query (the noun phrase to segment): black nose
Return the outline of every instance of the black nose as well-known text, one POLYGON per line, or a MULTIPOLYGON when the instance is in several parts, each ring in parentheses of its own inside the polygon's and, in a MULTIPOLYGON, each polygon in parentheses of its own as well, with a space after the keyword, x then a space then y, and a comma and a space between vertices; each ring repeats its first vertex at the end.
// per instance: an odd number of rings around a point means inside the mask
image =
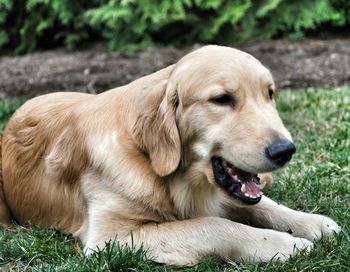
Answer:
POLYGON ((293 154, 295 153, 296 149, 295 145, 291 142, 287 140, 280 140, 276 141, 271 144, 265 149, 266 157, 275 163, 276 165, 281 166, 288 162, 292 157, 293 154))

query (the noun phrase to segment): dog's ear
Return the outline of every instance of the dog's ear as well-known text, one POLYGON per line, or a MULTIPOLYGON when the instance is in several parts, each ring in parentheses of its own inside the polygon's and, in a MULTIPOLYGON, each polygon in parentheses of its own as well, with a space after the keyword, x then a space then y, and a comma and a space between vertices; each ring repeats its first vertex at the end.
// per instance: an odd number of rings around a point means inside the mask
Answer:
POLYGON ((170 174, 175 171, 179 164, 181 156, 181 143, 178 129, 176 121, 176 110, 178 103, 178 95, 175 87, 163 82, 157 86, 153 86, 153 88, 160 88, 157 92, 156 96, 151 98, 150 106, 147 111, 143 112, 135 124, 134 129, 134 138, 149 157, 152 167, 157 174, 162 177, 170 174))

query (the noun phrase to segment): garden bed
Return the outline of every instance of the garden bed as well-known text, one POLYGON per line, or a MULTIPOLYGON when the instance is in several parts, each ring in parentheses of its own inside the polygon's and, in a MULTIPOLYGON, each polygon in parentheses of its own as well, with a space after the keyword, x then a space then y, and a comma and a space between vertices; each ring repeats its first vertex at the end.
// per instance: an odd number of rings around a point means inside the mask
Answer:
MULTIPOLYGON (((98 93, 111 88, 125 84, 141 76, 145 75, 176 62, 179 58, 200 45, 185 49, 165 48, 150 48, 142 51, 132 56, 128 56, 118 52, 106 52, 104 44, 96 44, 87 49, 72 52, 60 49, 13 57, 6 56, 0 57, 0 98, 32 97, 40 94, 57 91, 76 91, 98 93)), ((271 69, 279 88, 298 88, 327 86, 332 87, 350 84, 350 39, 332 39, 328 40, 308 40, 293 42, 285 40, 258 42, 251 42, 237 47, 254 55, 265 65, 271 69)))

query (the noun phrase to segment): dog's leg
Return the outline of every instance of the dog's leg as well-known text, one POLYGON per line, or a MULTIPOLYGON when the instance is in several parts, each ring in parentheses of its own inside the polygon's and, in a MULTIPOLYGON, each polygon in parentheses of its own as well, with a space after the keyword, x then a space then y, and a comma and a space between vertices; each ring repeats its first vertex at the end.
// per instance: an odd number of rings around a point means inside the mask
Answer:
MULTIPOLYGON (((102 223, 96 232, 98 240, 94 237, 90 237, 87 242, 85 249, 87 254, 91 253, 91 249, 96 248, 96 244, 101 245, 106 241, 116 236, 119 243, 124 244, 128 243, 129 245, 133 242, 136 247, 143 245, 148 252, 148 257, 160 263, 179 265, 192 265, 209 256, 216 256, 223 259, 261 261, 268 261, 274 258, 282 261, 287 259, 296 252, 296 249, 304 248, 308 250, 312 247, 312 243, 306 239, 296 238, 286 233, 280 232, 274 230, 260 229, 237 223, 226 219, 213 217, 207 217, 188 220, 168 222, 164 223, 148 223, 140 226, 132 231, 132 235, 124 236, 118 234, 118 226, 109 229, 101 229, 102 223)), ((100 214, 102 220, 104 214, 100 214)), ((120 221, 119 226, 124 225, 120 221)))
POLYGON ((293 210, 277 203, 267 197, 263 196, 262 200, 258 204, 243 208, 237 208, 232 206, 230 213, 234 213, 242 221, 255 226, 274 229, 279 231, 288 232, 297 237, 302 237, 311 240, 322 237, 322 235, 327 236, 340 232, 340 227, 331 219, 325 216, 316 214, 312 214, 293 210))

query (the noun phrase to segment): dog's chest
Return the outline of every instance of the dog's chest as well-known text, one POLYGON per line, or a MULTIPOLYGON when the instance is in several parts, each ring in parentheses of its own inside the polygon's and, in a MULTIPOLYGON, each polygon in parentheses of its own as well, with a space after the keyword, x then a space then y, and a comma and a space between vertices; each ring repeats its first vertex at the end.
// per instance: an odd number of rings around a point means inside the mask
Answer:
POLYGON ((196 180, 184 180, 175 181, 170 187, 170 194, 174 203, 174 207, 176 211, 181 219, 185 219, 209 216, 223 216, 225 212, 223 208, 220 200, 220 196, 219 192, 206 181, 204 177, 200 177, 196 180))

